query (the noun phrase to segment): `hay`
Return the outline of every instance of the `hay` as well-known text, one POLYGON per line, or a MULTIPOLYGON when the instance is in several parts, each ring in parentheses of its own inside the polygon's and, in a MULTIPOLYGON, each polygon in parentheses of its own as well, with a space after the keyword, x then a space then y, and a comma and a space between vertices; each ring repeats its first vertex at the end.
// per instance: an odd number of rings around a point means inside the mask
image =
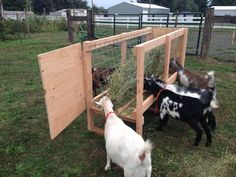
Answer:
MULTIPOLYGON (((109 95, 113 102, 115 106, 115 109, 119 108, 124 105, 128 102, 136 97, 136 59, 132 56, 130 56, 127 60, 125 64, 119 66, 115 72, 110 76, 108 77, 109 95)), ((153 49, 145 55, 145 75, 149 75, 153 74, 155 75, 159 75, 163 72, 164 58, 163 50, 159 49, 153 49)))
POLYGON ((117 109, 126 103, 134 97, 136 92, 136 62, 134 58, 132 57, 124 64, 119 67, 112 75, 108 77, 109 93, 110 98, 111 98, 114 103, 117 109))
POLYGON ((157 77, 161 75, 163 73, 164 69, 164 48, 155 48, 150 51, 146 53, 145 58, 145 76, 149 76, 153 74, 157 77))

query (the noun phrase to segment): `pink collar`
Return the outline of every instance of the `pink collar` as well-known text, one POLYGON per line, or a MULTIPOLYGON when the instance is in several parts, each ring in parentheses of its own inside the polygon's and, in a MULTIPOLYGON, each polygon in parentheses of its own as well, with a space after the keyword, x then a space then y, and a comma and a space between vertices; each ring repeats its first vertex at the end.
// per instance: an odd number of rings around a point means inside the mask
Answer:
POLYGON ((158 100, 159 96, 163 90, 164 91, 166 88, 166 84, 157 94, 155 98, 156 98, 156 104, 155 113, 159 112, 158 107, 158 100))
POLYGON ((107 119, 110 115, 111 114, 115 112, 108 112, 105 116, 105 120, 107 120, 107 119))

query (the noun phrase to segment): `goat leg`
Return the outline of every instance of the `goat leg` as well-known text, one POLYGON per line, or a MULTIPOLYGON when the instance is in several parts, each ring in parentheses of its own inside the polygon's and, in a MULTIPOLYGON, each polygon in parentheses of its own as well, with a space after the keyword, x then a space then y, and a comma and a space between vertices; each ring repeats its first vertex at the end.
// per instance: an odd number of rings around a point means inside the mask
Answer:
POLYGON ((111 167, 110 158, 107 154, 107 163, 105 167, 105 169, 106 171, 110 169, 111 167))
POLYGON ((204 118, 200 120, 200 123, 204 130, 206 134, 207 138, 207 143, 206 141, 205 146, 207 146, 207 147, 211 145, 212 138, 211 131, 208 126, 206 122, 205 116, 204 118))
POLYGON ((210 126, 212 131, 214 131, 216 128, 216 119, 214 113, 213 115, 213 111, 210 111, 206 113, 206 115, 208 119, 208 126, 210 126))
POLYGON ((168 120, 168 115, 167 114, 162 118, 160 118, 160 124, 158 128, 157 129, 158 131, 162 131, 163 127, 167 124, 168 120))
POLYGON ((194 142, 194 146, 198 146, 200 141, 201 141, 202 137, 202 131, 199 126, 198 123, 198 121, 193 121, 193 120, 190 122, 188 122, 191 128, 193 128, 193 129, 196 133, 195 141, 194 142))

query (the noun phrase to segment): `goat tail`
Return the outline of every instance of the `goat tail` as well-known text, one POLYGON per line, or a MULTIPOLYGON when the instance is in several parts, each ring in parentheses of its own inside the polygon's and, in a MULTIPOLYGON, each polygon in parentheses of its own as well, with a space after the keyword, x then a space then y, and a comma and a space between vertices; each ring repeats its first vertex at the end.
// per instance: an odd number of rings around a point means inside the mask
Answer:
POLYGON ((148 139, 147 139, 144 145, 144 152, 147 153, 151 153, 151 152, 153 148, 152 142, 148 139))
POLYGON ((216 89, 214 86, 213 91, 213 97, 211 102, 210 103, 211 108, 215 109, 219 107, 219 105, 218 101, 216 97, 216 89))
POLYGON ((146 141, 143 146, 140 152, 139 151, 139 156, 138 156, 141 162, 145 160, 147 154, 149 153, 150 154, 153 148, 153 146, 150 140, 146 140, 146 141))
POLYGON ((215 84, 214 85, 215 75, 214 77, 215 72, 213 71, 208 72, 205 76, 204 76, 206 80, 207 78, 208 82, 208 86, 212 88, 213 88, 215 84))

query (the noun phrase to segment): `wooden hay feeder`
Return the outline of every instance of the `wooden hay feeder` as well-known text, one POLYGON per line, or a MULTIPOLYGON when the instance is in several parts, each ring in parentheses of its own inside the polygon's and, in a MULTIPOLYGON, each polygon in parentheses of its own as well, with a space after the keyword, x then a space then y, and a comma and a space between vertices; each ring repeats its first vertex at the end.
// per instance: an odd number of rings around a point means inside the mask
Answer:
POLYGON ((143 83, 144 79, 144 66, 145 54, 155 48, 162 46, 164 46, 164 65, 162 77, 164 81, 171 83, 175 81, 177 74, 175 73, 169 76, 169 63, 171 57, 180 57, 184 66, 187 37, 188 30, 184 28, 179 29, 173 28, 148 28, 138 30, 117 35, 92 41, 87 41, 83 43, 83 49, 80 43, 38 55, 38 58, 43 86, 45 93, 45 98, 49 123, 50 133, 51 139, 53 139, 84 111, 87 110, 87 120, 88 130, 101 134, 103 133, 103 129, 96 126, 95 123, 94 118, 96 114, 104 115, 103 111, 95 105, 95 101, 99 100, 104 95, 110 91, 106 90, 99 94, 94 96, 93 93, 92 66, 92 52, 97 49, 111 45, 119 44, 120 50, 120 63, 125 63, 127 55, 127 47, 128 41, 136 38, 143 39, 144 42, 133 47, 132 52, 136 60, 136 91, 134 107, 130 110, 130 106, 131 102, 128 102, 116 110, 116 113, 123 119, 136 124, 136 132, 142 135, 144 119, 143 114, 152 104, 155 101, 153 96, 150 96, 144 99, 143 83), (173 51, 173 44, 178 38, 178 41, 175 45, 175 50, 173 51))

